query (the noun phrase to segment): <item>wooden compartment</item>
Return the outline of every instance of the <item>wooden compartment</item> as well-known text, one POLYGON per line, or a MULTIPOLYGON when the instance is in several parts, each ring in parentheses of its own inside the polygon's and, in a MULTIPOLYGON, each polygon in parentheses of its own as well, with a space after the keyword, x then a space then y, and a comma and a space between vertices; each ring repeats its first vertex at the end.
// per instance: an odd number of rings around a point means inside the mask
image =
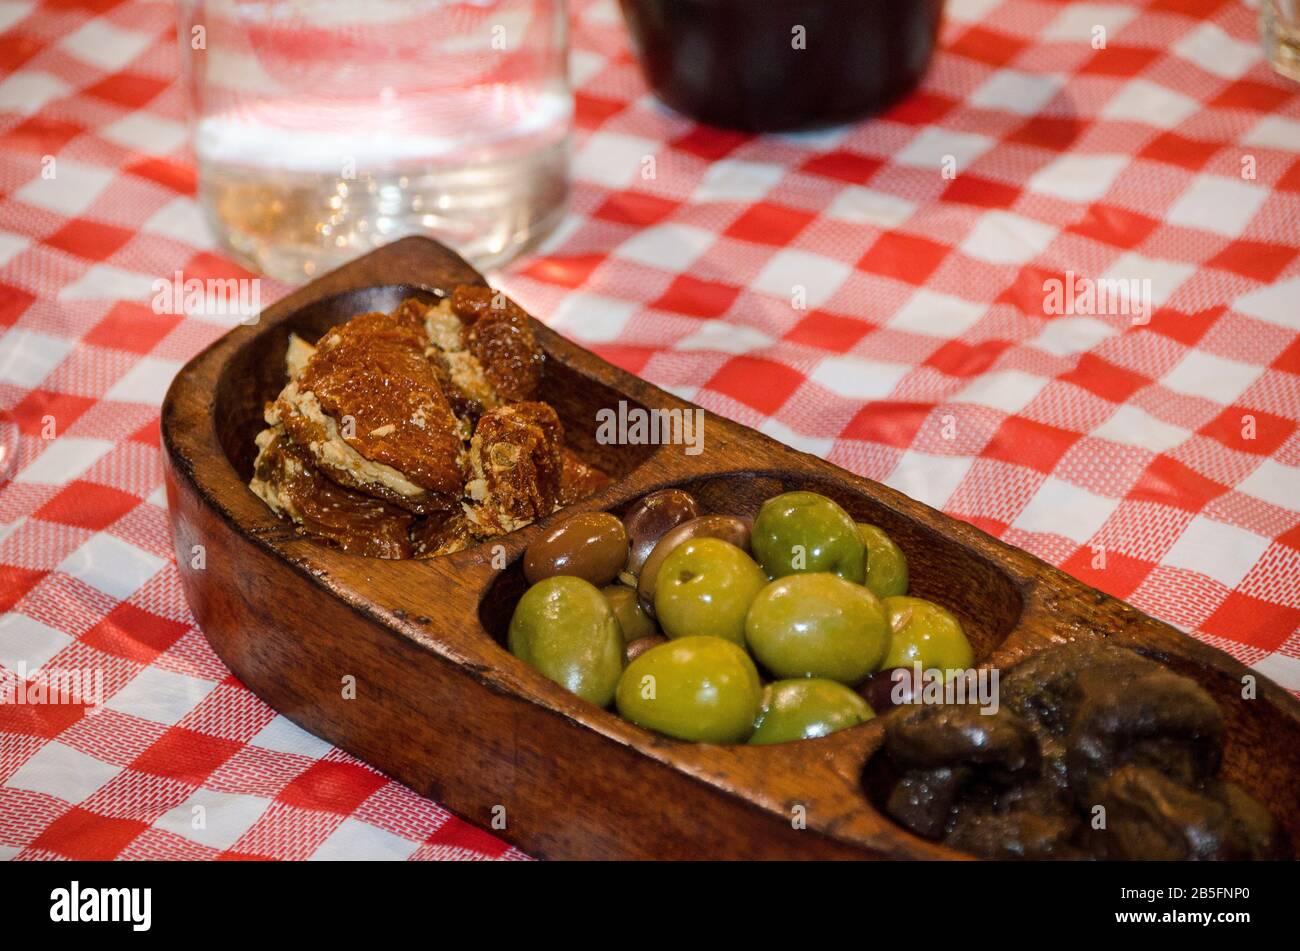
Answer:
MULTIPOLYGON (((872 805, 871 760, 883 733, 879 720, 817 740, 761 748, 687 744, 654 735, 576 698, 508 653, 500 641, 523 582, 518 560, 527 544, 562 514, 453 555, 422 561, 386 561, 347 555, 297 535, 246 488, 263 405, 283 384, 283 352, 290 330, 313 336, 363 310, 390 308, 411 293, 431 299, 455 285, 483 280, 467 263, 431 240, 412 238, 396 242, 315 281, 267 310, 256 325, 236 328, 189 363, 175 379, 162 410, 162 426, 169 506, 183 588, 196 618, 218 655, 250 689, 298 724, 537 856, 561 858, 961 858, 957 853, 901 830, 872 805), (356 699, 344 699, 343 679, 355 677, 356 699), (497 571, 491 554, 499 543, 508 567, 497 571), (194 568, 194 546, 204 547, 203 569, 194 568)), ((914 593, 954 609, 968 626, 979 663, 1006 665, 1051 642, 1101 637, 1155 656, 1208 687, 1230 722, 1224 771, 1267 805, 1300 844, 1295 790, 1300 783, 1300 702, 1223 654, 960 521, 728 420, 707 416, 704 452, 691 457, 678 446, 605 446, 595 440, 595 412, 605 407, 695 408, 535 324, 548 359, 545 399, 557 407, 575 452, 617 477, 603 490, 564 511, 620 510, 649 491, 670 485, 689 488, 709 511, 753 513, 764 498, 789 488, 809 488, 832 496, 855 517, 885 527, 910 558, 914 593), (1257 698, 1241 699, 1241 677, 1258 678, 1257 698)))

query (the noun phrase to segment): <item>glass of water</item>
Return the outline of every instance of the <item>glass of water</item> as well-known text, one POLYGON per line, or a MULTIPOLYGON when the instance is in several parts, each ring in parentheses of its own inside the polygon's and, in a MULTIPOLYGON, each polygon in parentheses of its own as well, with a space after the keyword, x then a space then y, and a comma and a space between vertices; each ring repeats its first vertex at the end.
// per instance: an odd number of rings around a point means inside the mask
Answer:
POLYGON ((406 234, 430 234, 458 250, 480 268, 496 267, 540 240, 561 219, 566 204, 572 99, 567 79, 567 18, 562 0, 181 0, 178 34, 191 108, 193 145, 198 165, 200 200, 221 242, 247 265, 282 281, 301 282, 406 234))
POLYGON ((1300 0, 1261 0, 1260 26, 1266 54, 1275 71, 1300 83, 1300 0))

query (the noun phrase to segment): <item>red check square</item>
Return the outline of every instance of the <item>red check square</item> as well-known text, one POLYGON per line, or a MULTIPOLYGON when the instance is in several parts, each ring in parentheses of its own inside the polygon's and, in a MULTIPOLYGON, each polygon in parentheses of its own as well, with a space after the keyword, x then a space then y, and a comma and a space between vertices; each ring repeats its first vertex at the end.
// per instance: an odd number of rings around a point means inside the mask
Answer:
POLYGON ((0 327, 8 327, 15 323, 27 310, 36 299, 34 295, 5 284, 0 284, 0 327))
POLYGON ((1300 609, 1291 606, 1279 605, 1232 590, 1211 616, 1202 623, 1201 628, 1209 634, 1242 642, 1243 618, 1249 618, 1249 645, 1267 651, 1276 651, 1300 626, 1300 609))
POLYGON ((1157 456, 1130 491, 1128 497, 1133 500, 1155 502, 1192 512, 1199 512, 1212 500, 1228 491, 1228 487, 1207 478, 1171 457, 1162 454, 1157 456))
POLYGON ((1230 0, 1155 0, 1146 9, 1176 14, 1182 17, 1198 20, 1206 20, 1230 0))
POLYGON ((1039 147, 1056 151, 1062 151, 1069 147, 1083 133, 1084 125, 1078 118, 1065 117, 1034 116, 1014 131, 1008 138, 1009 142, 1039 147))
POLYGON ((27 151, 45 155, 56 155, 73 139, 86 130, 82 127, 69 121, 47 117, 38 114, 30 117, 20 123, 0 138, 10 149, 27 151))
POLYGON ((962 520, 972 525, 991 536, 1001 538, 1009 527, 1009 523, 992 517, 967 513, 961 515, 962 520))
POLYGON ((838 150, 815 156, 804 163, 801 169, 807 172, 855 184, 864 184, 886 164, 883 160, 843 150, 838 150))
POLYGON ((780 247, 788 245, 815 218, 815 214, 767 202, 760 202, 751 206, 725 230, 725 236, 780 247))
POLYGON ((850 349, 869 332, 877 326, 865 319, 843 316, 819 310, 813 310, 785 335, 784 339, 793 343, 843 353, 850 349))
POLYGON ((957 202, 988 208, 1008 208, 1013 205, 1021 192, 1018 188, 968 174, 955 178, 941 195, 941 200, 957 202))
POLYGON ((146 355, 184 319, 181 315, 156 314, 147 306, 135 302, 123 301, 115 305, 110 311, 84 338, 86 342, 111 349, 125 350, 146 355))
POLYGON ((1079 235, 1104 243, 1127 249, 1133 249, 1146 240, 1161 223, 1153 218, 1108 204, 1093 204, 1083 218, 1066 229, 1067 233, 1079 235))
POLYGON ((16 566, 0 565, 0 612, 7 612, 17 604, 43 578, 49 573, 45 570, 24 568, 16 566))
POLYGON ((150 180, 183 195, 195 195, 197 183, 196 171, 192 166, 160 158, 145 158, 127 165, 123 171, 150 180))
POLYGON ((54 9, 83 10, 98 14, 102 13, 122 3, 122 0, 49 0, 44 4, 47 8, 54 9))
POLYGON ((138 497, 111 487, 78 480, 69 484, 33 513, 35 518, 95 531, 103 530, 139 505, 141 501, 138 497))
POLYGON ((1231 406, 1226 408, 1217 416, 1198 431, 1235 450, 1258 455, 1272 456, 1291 436, 1297 429, 1297 424, 1291 420, 1255 409, 1231 406))
POLYGON ((81 642, 99 651, 145 664, 151 663, 162 653, 169 649, 189 628, 189 624, 160 617, 127 602, 118 604, 107 616, 82 636, 81 642))
POLYGON ((780 363, 755 357, 741 356, 728 360, 705 385, 709 389, 730 397, 768 416, 773 415, 804 382, 804 375, 780 363))
POLYGON ((1078 73, 1086 75, 1100 75, 1131 78, 1142 72, 1162 55, 1161 50, 1142 47, 1109 45, 1105 49, 1096 51, 1091 58, 1080 67, 1078 73))
POLYGON ((1227 308, 1221 306, 1190 314, 1186 314, 1167 308, 1156 310, 1152 315, 1147 330, 1155 332, 1191 347, 1198 343, 1223 314, 1227 308))
POLYGON ((1050 473, 1065 453, 1081 438, 1080 434, 1018 416, 1009 416, 994 433, 983 453, 985 457, 998 459, 1014 464, 1028 466, 1045 474, 1050 473))
POLYGON ((85 92, 98 98, 104 99, 133 110, 141 108, 155 98, 170 85, 169 81, 134 73, 124 72, 111 75, 100 81, 86 88, 85 92))
POLYGON ((753 139, 754 135, 740 132, 719 129, 701 125, 694 128, 684 135, 670 142, 672 147, 709 161, 715 161, 725 157, 740 146, 753 139))
POLYGON ((949 51, 997 67, 1004 66, 1029 45, 1025 42, 981 26, 976 26, 967 30, 949 46, 949 51))
POLYGON ((1083 353, 1075 367, 1058 378, 1064 381, 1069 382, 1115 403, 1126 403, 1132 395, 1151 383, 1150 379, 1141 374, 1110 363, 1091 353, 1083 353))
POLYGON ((28 393, 9 414, 24 435, 52 439, 64 433, 88 410, 98 402, 92 398, 38 389, 28 393))
POLYGON ((1280 85, 1245 79, 1240 79, 1227 86, 1208 103, 1211 107, 1245 109, 1262 112, 1272 112, 1284 104, 1294 95, 1293 91, 1281 87, 1280 85))
POLYGON ((1280 191, 1284 191, 1296 193, 1300 193, 1300 159, 1297 159, 1282 175, 1276 183, 1275 188, 1280 191))
POLYGON ((857 269, 897 279, 919 287, 934 273, 950 252, 951 248, 928 239, 897 232, 889 232, 882 235, 867 251, 857 263, 857 269))
POLYGON ((992 339, 974 345, 958 340, 950 340, 933 353, 925 360, 925 364, 953 377, 969 377, 982 373, 995 362, 998 358, 1011 344, 1007 341, 992 339))
POLYGON ((460 848, 494 857, 501 855, 509 848, 506 844, 489 833, 453 816, 442 825, 426 840, 426 844, 460 848))
POLYGON ((1298 337, 1272 362, 1272 367, 1300 376, 1300 337, 1298 337))
POLYGON ((45 45, 41 40, 28 34, 19 32, 11 32, 0 36, 0 63, 4 64, 6 72, 10 74, 17 71, 24 63, 37 53, 44 49, 45 45))
POLYGON ((1256 241, 1236 240, 1207 261, 1209 266, 1233 272, 1263 283, 1273 283, 1297 255, 1297 249, 1283 245, 1256 241))
POLYGON ((318 761, 296 777, 282 790, 277 799, 284 804, 300 808, 332 812, 348 816, 387 781, 382 775, 356 764, 336 761, 318 761))
POLYGON ((92 261, 103 261, 110 257, 130 240, 134 233, 130 230, 84 219, 73 219, 42 242, 47 245, 92 261))
POLYGON ((202 280, 225 279, 239 279, 252 278, 253 274, 234 261, 208 252, 199 252, 189 259, 182 270, 187 281, 193 278, 202 280))
POLYGON ((1067 279, 1062 274, 1041 268, 1027 265, 1020 270, 1012 282, 998 296, 995 302, 1009 304, 1018 308, 1025 316, 1041 318, 1047 318, 1046 306, 1048 281, 1057 281, 1064 287, 1067 279))
POLYGON ((639 375, 643 374, 646 365, 653 356, 659 352, 657 348, 627 345, 608 345, 592 344, 591 349, 601 358, 614 365, 629 372, 639 375))
POLYGON ((160 422, 158 418, 154 418, 145 424, 130 436, 130 441, 142 443, 158 448, 160 447, 160 422))
POLYGON ((655 196, 628 191, 611 194, 594 213, 595 217, 608 221, 644 227, 658 223, 668 217, 679 207, 679 203, 655 196))
POLYGON ((21 736, 54 739, 85 716, 86 703, 2 703, 0 707, 0 732, 21 736))
POLYGON ((219 767, 242 749, 241 743, 179 727, 172 726, 155 742, 137 757, 129 766, 134 770, 197 785, 202 783, 219 767))
POLYGON ((651 306, 655 308, 702 318, 717 318, 728 311, 740 293, 738 288, 721 283, 702 280, 681 274, 651 306))
POLYGON ((31 842, 29 848, 53 852, 73 860, 90 861, 107 861, 117 858, 127 846, 149 827, 146 822, 131 819, 104 817, 75 806, 71 810, 47 826, 36 839, 31 842))
POLYGON ((931 403, 892 401, 879 401, 866 404, 855 415, 842 432, 843 438, 873 442, 901 449, 910 447, 919 431, 935 408, 931 403))
POLYGON ((573 289, 586 283, 594 271, 605 259, 603 254, 582 254, 539 258, 522 272, 528 276, 540 281, 573 289))
POLYGON ((1224 145, 1219 143, 1196 140, 1170 132, 1165 132, 1154 139, 1138 152, 1138 156, 1196 171, 1201 170, 1224 145))
POLYGON ((892 121, 913 125, 931 125, 936 123, 956 106, 956 101, 924 90, 920 90, 904 98, 886 111, 882 117, 892 121))
POLYGON ((1098 553, 1089 545, 1080 548, 1061 565, 1062 569, 1076 578, 1117 598, 1127 598, 1136 590, 1152 569, 1153 564, 1108 548, 1098 553))
POLYGON ((582 92, 575 92, 574 97, 574 123, 579 128, 591 130, 597 128, 610 118, 627 108, 626 102, 601 98, 582 92))

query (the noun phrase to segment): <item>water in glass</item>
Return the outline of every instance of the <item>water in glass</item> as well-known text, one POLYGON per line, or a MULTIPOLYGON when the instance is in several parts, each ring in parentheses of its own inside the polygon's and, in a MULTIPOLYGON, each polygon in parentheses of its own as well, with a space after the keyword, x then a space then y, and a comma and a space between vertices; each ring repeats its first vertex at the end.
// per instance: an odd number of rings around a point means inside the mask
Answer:
POLYGON ((567 81, 567 39, 564 0, 182 0, 179 36, 191 103, 201 202, 222 243, 254 268, 283 280, 302 281, 402 235, 429 233, 458 249, 480 267, 497 266, 538 241, 562 217, 566 196, 572 101, 567 81))

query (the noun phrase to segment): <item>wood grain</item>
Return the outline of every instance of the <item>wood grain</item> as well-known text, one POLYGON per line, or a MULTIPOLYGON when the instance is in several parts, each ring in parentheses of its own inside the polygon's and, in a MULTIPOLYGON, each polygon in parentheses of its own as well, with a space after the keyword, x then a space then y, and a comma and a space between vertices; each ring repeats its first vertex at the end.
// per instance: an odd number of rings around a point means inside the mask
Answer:
MULTIPOLYGON (((534 855, 557 858, 962 858, 957 853, 904 831, 876 810, 863 777, 882 737, 879 721, 813 741, 766 747, 692 745, 656 736, 576 698, 505 651, 503 633, 523 583, 518 557, 556 516, 501 539, 508 568, 492 567, 493 543, 429 561, 384 561, 343 554, 295 535, 246 488, 263 403, 283 384, 283 352, 290 330, 313 336, 361 311, 390 308, 410 293, 430 295, 482 278, 464 261, 433 241, 412 238, 398 241, 317 280, 267 310, 257 325, 235 329, 189 363, 176 378, 163 406, 162 427, 169 507, 184 591, 196 618, 218 655, 250 689, 295 722, 534 855), (344 699, 345 678, 355 678, 356 699, 344 699), (203 546, 204 568, 194 568, 194 546, 203 546)), ((1049 643, 1094 637, 1137 648, 1201 682, 1223 707, 1229 724, 1224 771, 1268 806, 1300 844, 1300 702, 1232 659, 1021 551, 887 488, 716 416, 707 416, 704 452, 691 457, 679 446, 602 446, 595 440, 595 411, 625 400, 633 407, 692 410, 694 406, 608 364, 538 323, 534 326, 549 359, 544 398, 557 407, 576 452, 618 477, 602 491, 565 511, 620 510, 648 491, 673 484, 694 492, 706 511, 754 514, 764 497, 802 487, 829 494, 856 518, 879 524, 900 544, 910 561, 913 591, 959 613, 982 665, 1008 665, 1049 643), (1242 699, 1242 677, 1258 682, 1256 699, 1242 699)))

